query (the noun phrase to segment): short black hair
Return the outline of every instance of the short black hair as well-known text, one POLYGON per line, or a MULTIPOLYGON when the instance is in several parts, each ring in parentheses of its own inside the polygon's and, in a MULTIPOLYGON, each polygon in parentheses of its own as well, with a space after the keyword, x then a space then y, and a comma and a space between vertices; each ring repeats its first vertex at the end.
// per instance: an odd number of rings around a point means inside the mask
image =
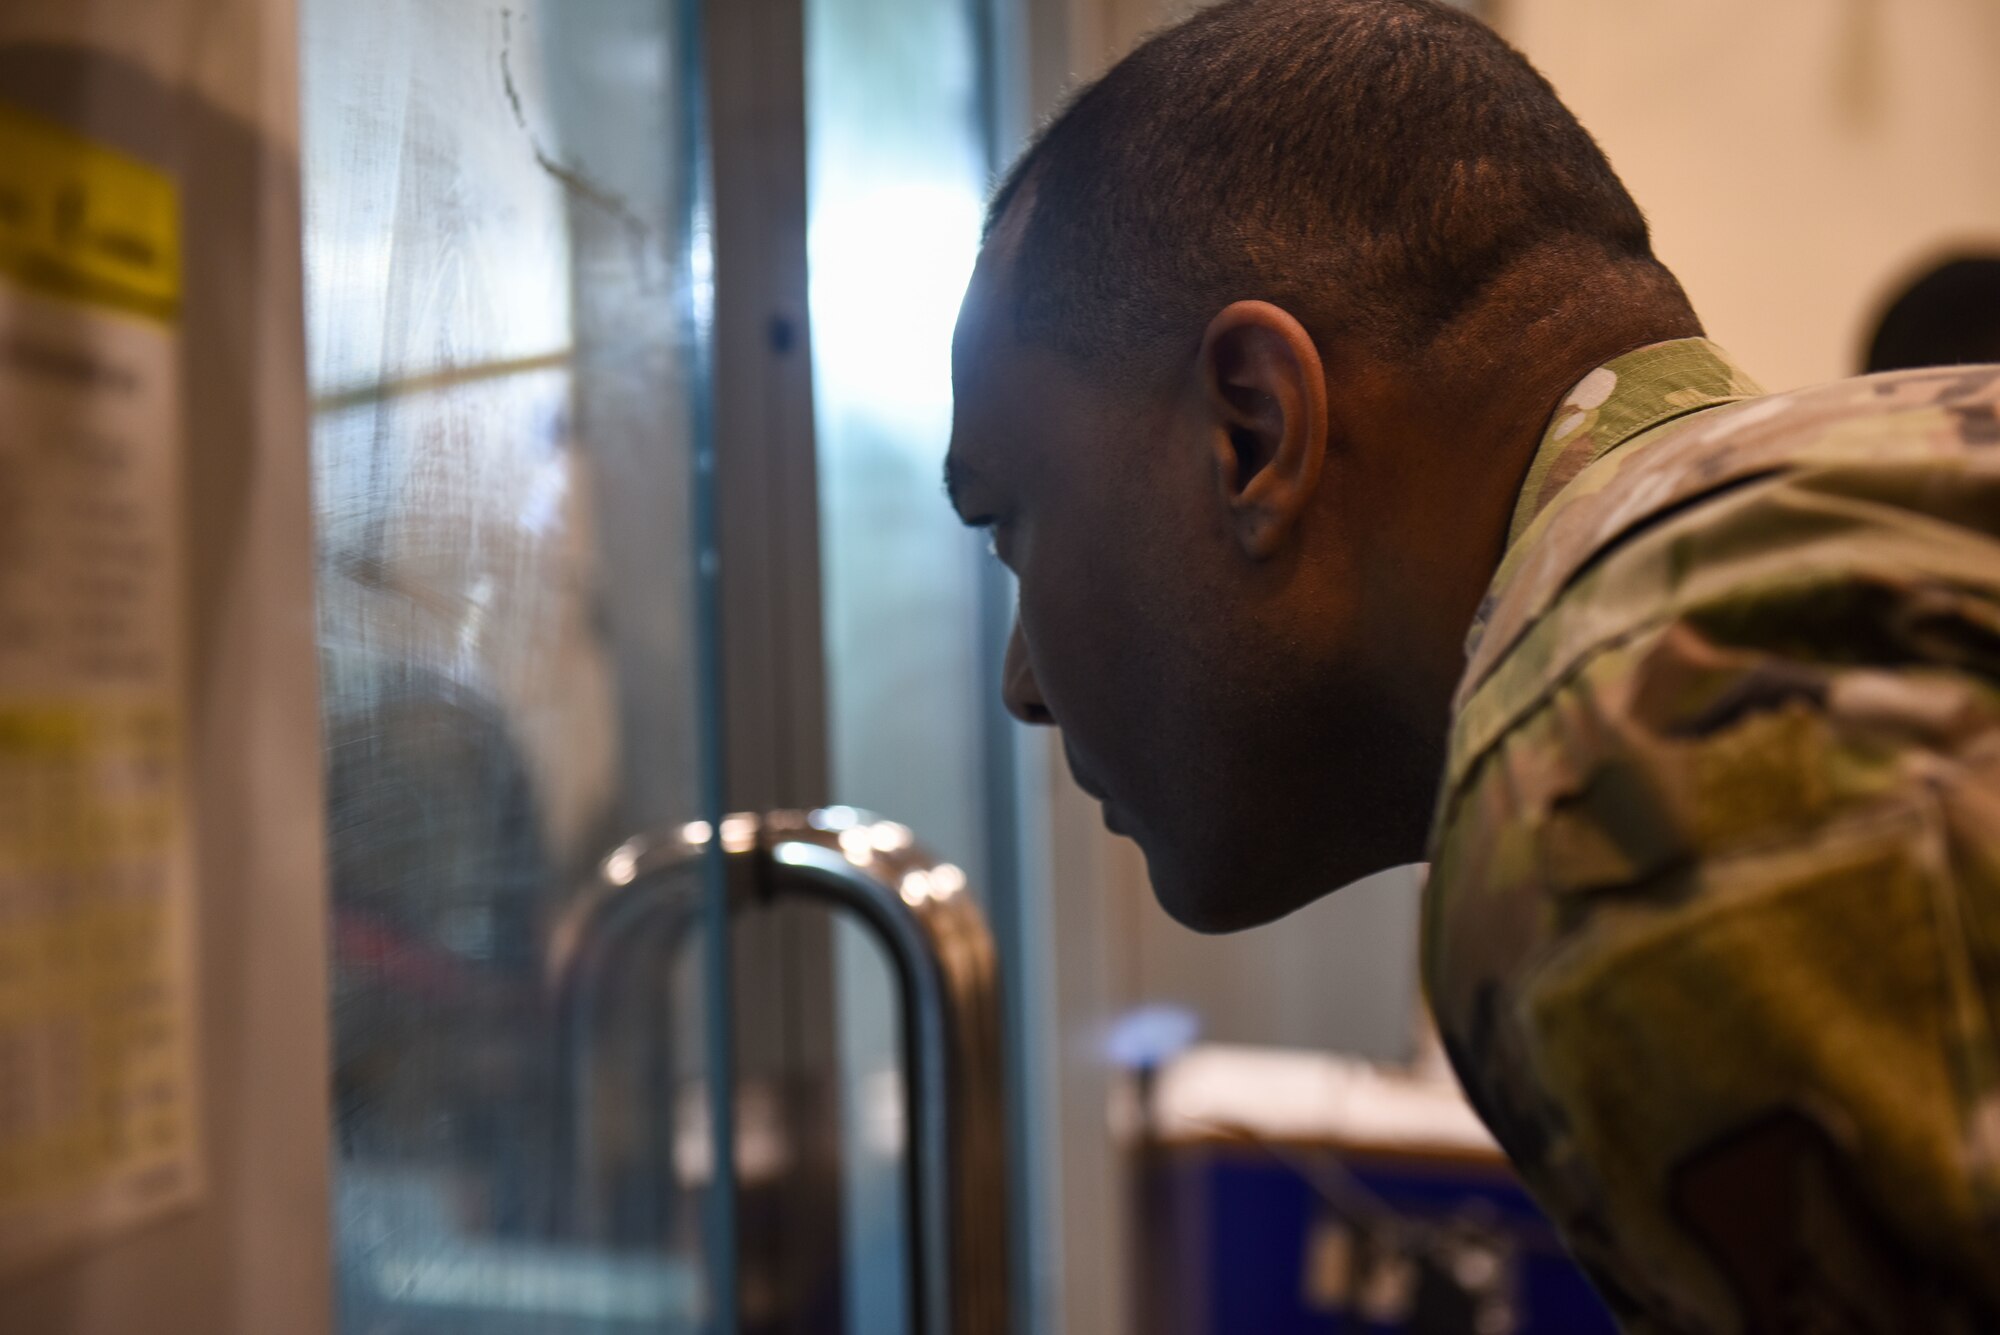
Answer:
POLYGON ((1608 259, 1657 266, 1644 217, 1594 141, 1526 59, 1475 17, 1432 0, 1225 0, 1153 36, 1068 104, 1009 171, 988 209, 988 239, 1018 200, 1027 207, 1014 267, 1017 334, 1083 357, 1119 358, 1167 340, 1196 341, 1211 315, 1234 299, 1263 298, 1285 306, 1317 332, 1355 332, 1389 353, 1421 352, 1515 260, 1550 242, 1584 243, 1608 259))
POLYGON ((1962 255, 1929 268, 1889 303, 1881 316, 1868 346, 1864 368, 1867 372, 2000 361, 2000 255, 1962 255))

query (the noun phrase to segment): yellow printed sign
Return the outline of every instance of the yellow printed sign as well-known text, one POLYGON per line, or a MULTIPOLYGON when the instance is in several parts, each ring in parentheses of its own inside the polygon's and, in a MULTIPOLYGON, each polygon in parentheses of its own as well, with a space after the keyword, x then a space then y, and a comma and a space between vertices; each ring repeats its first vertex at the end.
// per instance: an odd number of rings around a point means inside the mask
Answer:
POLYGON ((9 500, 0 560, 0 1278, 124 1233, 198 1200, 204 1188, 196 1034, 195 879, 184 740, 187 730, 180 329, 181 261, 175 182, 136 158, 0 104, 0 496, 9 500))
POLYGON ((175 793, 147 776, 176 764, 169 748, 172 721, 151 705, 111 706, 0 707, 0 874, 10 885, 0 926, 0 1067, 14 1076, 0 1112, 0 1211, 67 1193, 89 1193, 107 1180, 148 1178, 185 1187, 192 1104, 185 1056, 180 908, 167 895, 175 793))
POLYGON ((181 258, 177 194, 173 180, 155 168, 42 119, 0 103, 0 274, 46 295, 82 300, 161 319, 173 319, 181 293, 181 258))

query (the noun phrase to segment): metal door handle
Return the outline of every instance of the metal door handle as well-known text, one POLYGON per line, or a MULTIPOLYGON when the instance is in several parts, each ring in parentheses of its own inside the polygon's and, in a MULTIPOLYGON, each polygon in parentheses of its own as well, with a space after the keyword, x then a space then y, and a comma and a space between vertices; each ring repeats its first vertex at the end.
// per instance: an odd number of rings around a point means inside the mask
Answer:
MULTIPOLYGON (((848 807, 727 816, 716 831, 699 822, 664 835, 629 839, 601 863, 601 883, 580 899, 552 939, 551 975, 557 994, 563 1092, 572 1103, 587 1097, 589 1037, 607 972, 634 942, 660 942, 669 950, 698 924, 701 900, 696 868, 712 840, 722 846, 733 905, 796 898, 824 903, 863 922, 883 946, 894 968, 905 1017, 906 1122, 910 1129, 913 1309, 921 1335, 1003 1335, 1008 1328, 1007 1203, 1000 1008, 993 941, 960 869, 931 857, 904 826, 848 807)), ((591 1120, 573 1105, 565 1116, 568 1162, 588 1162, 576 1141, 591 1120)))

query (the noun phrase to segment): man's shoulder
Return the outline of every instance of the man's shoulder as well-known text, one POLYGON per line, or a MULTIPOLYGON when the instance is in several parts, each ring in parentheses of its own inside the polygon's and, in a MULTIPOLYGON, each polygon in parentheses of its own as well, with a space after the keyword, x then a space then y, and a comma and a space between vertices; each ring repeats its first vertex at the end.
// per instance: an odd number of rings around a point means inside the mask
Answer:
POLYGON ((1567 602, 1609 597, 1659 601, 1661 613, 1682 600, 1716 596, 1735 580, 1783 580, 1869 560, 1879 543, 1905 540, 1913 521, 1927 517, 1990 538, 2000 532, 2000 365, 1884 373, 1748 400, 1670 423, 1600 460, 1535 535, 1529 588, 1502 591, 1524 630, 1567 602), (1587 579, 1583 576, 1610 564, 1653 568, 1648 576, 1587 579))
POLYGON ((1972 366, 1895 372, 1833 382, 1806 389, 1758 397, 1679 419, 1639 436, 1595 464, 1555 506, 1532 541, 1562 565, 1582 561, 1663 511, 1683 508, 1741 483, 1801 470, 1950 461, 2000 445, 2000 366, 1972 366))
MULTIPOLYGON (((1754 495, 1784 490, 1838 493, 1857 505, 1873 497, 1893 508, 1952 506, 1961 489, 1939 478, 2000 473, 2000 365, 1888 373, 1751 399, 1700 412, 1639 435, 1583 470, 1521 539, 1524 549, 1490 590, 1460 696, 1463 704, 1558 606, 1595 598, 1665 597, 1699 574, 1712 580, 1726 561, 1748 571, 1744 559, 1753 549, 1767 575, 1785 542, 1826 521, 1809 506, 1764 505, 1755 518, 1762 528, 1745 534, 1745 505, 1754 495), (1650 585, 1582 577, 1606 563, 1665 559, 1673 577, 1650 585), (1749 545, 1701 541, 1731 525, 1749 545), (1669 538, 1675 545, 1668 555, 1658 549, 1669 538)), ((1865 540, 1868 526, 1856 519, 1848 536, 1865 540)))
POLYGON ((1833 1261, 1856 1267, 1845 1287, 1805 1285, 1800 1302, 1852 1297, 1867 1329, 1956 1328, 1912 1313, 1911 1293, 1999 1296, 1967 1184, 2000 1181, 1987 1145, 1966 1135, 1995 1095, 1979 1062, 1993 1049, 1983 1013, 1937 981, 1976 979, 1979 957, 1959 924, 1998 902, 1992 798, 2000 775, 2000 367, 1880 376, 1710 409, 1626 442, 1580 475, 1523 539, 1531 549, 1500 596, 1487 633, 1504 635, 1459 706, 1433 838, 1422 966, 1436 1016, 1470 1096, 1603 1287, 1679 1329, 1743 1325, 1739 1294, 1723 1277, 1833 1261), (1730 1235, 1712 1189, 1747 1162, 1735 1151, 1775 1126, 1839 1134, 1809 1142, 1816 1177, 1809 1238, 1730 1235), (1887 1244, 1869 1199, 1922 1200, 1920 1242, 1887 1244), (1940 1276, 1907 1280, 1904 1256, 1936 1258, 1940 1276), (1948 884, 1970 915, 1939 917, 1936 892, 1948 884))
POLYGON ((1769 468, 1868 462, 1888 458, 1952 457, 1971 449, 2000 444, 2000 364, 1891 372, 1842 380, 1790 392, 1763 395, 1675 421, 1641 435, 1597 464, 1596 488, 1626 491, 1640 479, 1672 479, 1653 483, 1656 490, 1696 493, 1706 485, 1769 468))
POLYGON ((1708 636, 1787 620, 1800 652, 1846 657, 1885 634, 1881 619, 1914 616, 1944 594, 2000 605, 2000 366, 1870 377, 1716 408, 1634 439, 1581 474, 1522 540, 1529 549, 1492 591, 1456 704, 1443 789, 1447 806, 1491 750, 1607 646, 1631 643, 1677 622, 1699 623, 1708 636))

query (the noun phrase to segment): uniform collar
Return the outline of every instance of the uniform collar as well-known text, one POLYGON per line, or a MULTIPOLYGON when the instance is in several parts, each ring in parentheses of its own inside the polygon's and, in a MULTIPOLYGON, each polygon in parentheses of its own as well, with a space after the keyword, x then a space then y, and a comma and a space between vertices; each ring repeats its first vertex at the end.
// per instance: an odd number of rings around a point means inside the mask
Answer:
POLYGON ((1559 493, 1584 469, 1646 430, 1703 409, 1760 395, 1763 391, 1722 348, 1704 338, 1688 338, 1654 344, 1623 355, 1588 373, 1567 395, 1551 419, 1526 474, 1507 535, 1510 552, 1559 493))
POLYGON ((1475 655, 1495 607, 1535 545, 1531 535, 1546 528, 1565 488, 1591 465, 1647 431, 1705 409, 1762 395, 1763 391, 1721 347, 1701 337, 1656 343, 1625 354, 1593 370, 1574 386, 1554 413, 1526 473, 1510 523, 1506 551, 1469 628, 1465 648, 1468 661, 1475 655))

